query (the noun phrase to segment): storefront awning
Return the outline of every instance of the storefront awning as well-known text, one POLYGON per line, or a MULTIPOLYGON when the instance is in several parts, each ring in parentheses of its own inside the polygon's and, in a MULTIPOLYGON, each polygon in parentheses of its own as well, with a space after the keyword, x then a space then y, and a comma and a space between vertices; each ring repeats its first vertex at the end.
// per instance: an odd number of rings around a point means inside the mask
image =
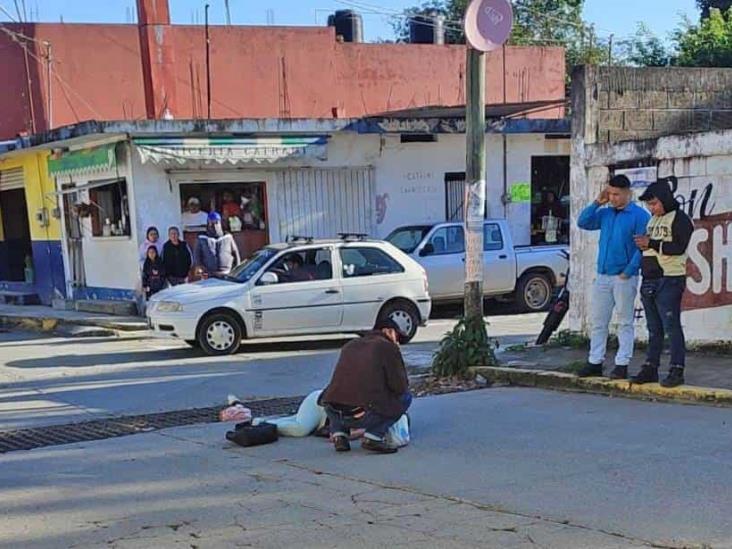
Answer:
POLYGON ((143 163, 170 165, 184 165, 192 163, 231 165, 275 163, 282 160, 297 159, 314 159, 325 160, 327 156, 327 136, 309 136, 307 137, 258 137, 252 138, 234 137, 212 138, 139 138, 133 140, 143 163))
POLYGON ((116 167, 116 155, 115 150, 116 144, 112 143, 107 145, 81 150, 63 153, 57 157, 51 156, 48 160, 48 165, 49 173, 52 177, 59 176, 66 176, 75 177, 97 173, 98 172, 107 171, 116 167))

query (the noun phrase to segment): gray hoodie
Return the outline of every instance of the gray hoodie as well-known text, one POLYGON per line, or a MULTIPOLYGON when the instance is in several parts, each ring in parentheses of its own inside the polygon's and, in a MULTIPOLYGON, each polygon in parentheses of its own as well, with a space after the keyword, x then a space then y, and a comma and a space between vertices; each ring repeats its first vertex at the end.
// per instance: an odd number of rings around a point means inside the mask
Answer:
POLYGON ((233 268, 241 262, 240 253, 232 235, 226 234, 221 236, 200 235, 197 242, 195 258, 196 265, 200 266, 210 275, 222 275, 229 274, 233 268))

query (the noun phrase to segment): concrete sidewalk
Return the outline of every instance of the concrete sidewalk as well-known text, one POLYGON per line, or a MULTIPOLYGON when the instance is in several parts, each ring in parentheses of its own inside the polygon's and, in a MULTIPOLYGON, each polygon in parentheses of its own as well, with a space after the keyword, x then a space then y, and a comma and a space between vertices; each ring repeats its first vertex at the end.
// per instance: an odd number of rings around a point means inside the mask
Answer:
POLYGON ((0 304, 0 326, 6 329, 13 328, 46 332, 57 332, 63 335, 78 335, 82 334, 87 336, 112 335, 116 332, 138 332, 147 330, 147 325, 144 319, 139 317, 106 315, 102 314, 54 309, 50 307, 40 305, 22 306, 0 304), (88 329, 96 327, 95 331, 88 329))
MULTIPOLYGON (((506 349, 500 354, 501 366, 508 367, 549 371, 560 371, 566 373, 575 373, 587 361, 587 351, 581 348, 552 346, 538 347, 517 345, 506 349)), ((699 351, 692 351, 688 353, 685 377, 688 384, 694 386, 732 389, 732 353, 728 354, 699 351)), ((644 351, 640 349, 635 352, 635 356, 628 373, 632 375, 638 371, 645 358, 644 351)), ((612 358, 613 354, 609 352, 605 367, 605 375, 609 374, 613 366, 612 358)), ((663 377, 667 371, 668 367, 668 356, 666 355, 659 371, 663 377)))
POLYGON ((224 441, 225 424, 182 428, 109 440, 0 455, 0 546, 32 549, 66 547, 304 547, 499 547, 522 548, 729 547, 732 542, 732 523, 727 519, 732 500, 728 477, 732 461, 727 444, 732 430, 731 411, 519 389, 495 389, 416 400, 413 409, 413 444, 393 456, 373 456, 356 447, 350 454, 336 454, 324 439, 282 439, 274 445, 245 449, 224 441))

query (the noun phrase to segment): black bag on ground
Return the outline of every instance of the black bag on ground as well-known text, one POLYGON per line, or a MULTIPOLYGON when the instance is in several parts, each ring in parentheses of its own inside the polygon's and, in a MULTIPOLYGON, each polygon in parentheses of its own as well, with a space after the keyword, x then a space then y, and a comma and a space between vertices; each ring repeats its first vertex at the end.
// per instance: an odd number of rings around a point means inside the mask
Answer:
POLYGON ((226 432, 226 438, 230 441, 240 446, 247 447, 262 445, 272 443, 278 440, 277 426, 273 424, 263 423, 255 426, 248 423, 241 423, 236 425, 235 430, 226 432))

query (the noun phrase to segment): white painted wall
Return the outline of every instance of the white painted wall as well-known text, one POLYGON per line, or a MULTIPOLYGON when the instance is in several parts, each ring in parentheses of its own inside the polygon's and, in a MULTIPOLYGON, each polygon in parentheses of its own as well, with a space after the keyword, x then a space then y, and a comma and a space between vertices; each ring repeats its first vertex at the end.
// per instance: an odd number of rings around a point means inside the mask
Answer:
MULTIPOLYGON (((136 204, 128 158, 128 148, 122 145, 118 154, 118 169, 98 172, 91 176, 74 177, 72 181, 59 178, 58 186, 71 182, 77 186, 82 186, 96 181, 126 178, 128 186, 131 237, 93 237, 91 218, 81 219, 83 239, 83 255, 87 286, 108 288, 133 290, 139 277, 139 269, 136 233, 136 204)), ((66 280, 71 279, 66 238, 64 234, 63 245, 65 260, 66 280)), ((89 191, 83 191, 80 196, 84 202, 89 202, 89 191)), ((72 287, 67 288, 68 295, 72 295, 72 287)))
MULTIPOLYGON (((677 198, 683 202, 685 211, 692 214, 696 229, 690 245, 687 284, 687 293, 682 321, 687 338, 691 343, 728 342, 732 340, 732 153, 732 132, 711 133, 663 138, 659 140, 654 153, 659 178, 674 175, 678 178, 677 198), (704 192, 709 186, 711 190, 703 212, 704 192)), ((592 201, 607 180, 609 166, 615 162, 632 160, 634 156, 633 144, 620 144, 609 150, 589 157, 583 175, 585 184, 581 185, 578 178, 573 190, 572 280, 573 300, 570 312, 570 329, 588 333, 590 326, 592 293, 597 249, 597 236, 577 229, 576 221, 582 206, 592 201)), ((637 311, 636 336, 642 340, 647 338, 644 316, 639 298, 636 304, 637 311)), ((637 188, 636 195, 643 191, 637 188)))
MULTIPOLYGON (((86 262, 89 285, 129 289, 139 289, 139 276, 132 258, 136 258, 139 245, 144 239, 147 226, 157 226, 163 236, 168 226, 180 224, 180 185, 185 183, 265 181, 267 185, 270 238, 273 242, 282 240, 277 230, 279 223, 276 201, 278 184, 273 170, 291 166, 338 167, 374 167, 377 197, 386 198, 386 214, 375 236, 384 237, 399 225, 438 222, 445 220, 445 172, 465 172, 465 135, 440 134, 436 143, 400 143, 399 136, 363 135, 343 133, 332 136, 328 146, 328 158, 324 161, 291 161, 249 168, 207 167, 201 169, 167 170, 161 166, 142 163, 138 152, 132 147, 129 168, 125 163, 120 173, 128 174, 133 235, 131 239, 102 241, 95 238, 86 262), (111 270, 108 265, 121 265, 111 270)), ((526 204, 504 206, 500 198, 504 194, 503 171, 503 145, 501 135, 487 135, 487 194, 489 216, 503 218, 506 212, 516 244, 528 244, 530 240, 530 206, 526 204)), ((531 181, 531 156, 536 155, 569 155, 569 140, 546 140, 543 135, 507 135, 507 184, 531 181)))

